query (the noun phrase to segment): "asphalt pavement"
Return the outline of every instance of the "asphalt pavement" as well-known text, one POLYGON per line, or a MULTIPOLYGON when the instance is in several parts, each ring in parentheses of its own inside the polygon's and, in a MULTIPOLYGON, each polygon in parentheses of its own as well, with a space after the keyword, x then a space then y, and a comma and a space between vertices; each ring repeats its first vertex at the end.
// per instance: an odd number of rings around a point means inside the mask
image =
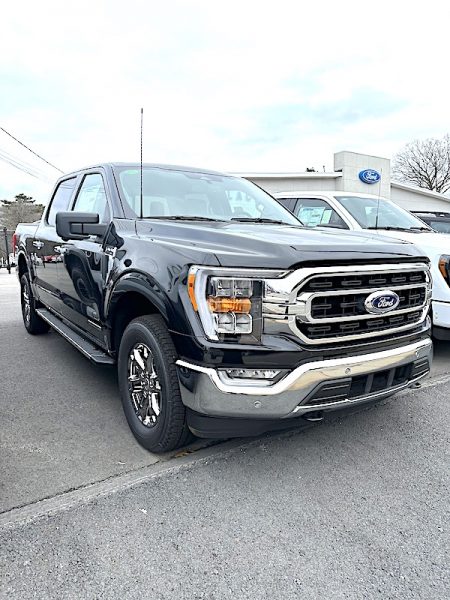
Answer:
POLYGON ((365 598, 450 598, 449 559, 450 407, 450 344, 437 344, 433 376, 418 390, 410 390, 369 408, 334 415, 318 426, 306 426, 300 431, 224 443, 209 448, 158 457, 143 450, 130 434, 120 406, 114 370, 92 366, 55 333, 37 337, 27 335, 21 322, 16 279, 0 269, 0 362, 2 369, 0 397, 0 598, 218 598, 365 598))

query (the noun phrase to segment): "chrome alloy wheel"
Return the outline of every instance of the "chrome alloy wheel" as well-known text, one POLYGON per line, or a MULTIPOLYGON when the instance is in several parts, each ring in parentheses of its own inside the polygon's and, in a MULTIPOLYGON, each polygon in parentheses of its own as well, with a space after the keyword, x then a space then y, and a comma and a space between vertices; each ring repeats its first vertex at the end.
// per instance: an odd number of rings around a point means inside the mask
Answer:
POLYGON ((147 427, 152 427, 156 424, 161 411, 161 387, 159 379, 155 369, 153 355, 149 347, 143 343, 138 343, 130 350, 128 361, 128 387, 134 410, 136 415, 143 425, 147 427))
POLYGON ((30 298, 27 286, 23 284, 22 289, 22 297, 23 313, 25 322, 28 326, 30 324, 31 316, 31 307, 30 298))

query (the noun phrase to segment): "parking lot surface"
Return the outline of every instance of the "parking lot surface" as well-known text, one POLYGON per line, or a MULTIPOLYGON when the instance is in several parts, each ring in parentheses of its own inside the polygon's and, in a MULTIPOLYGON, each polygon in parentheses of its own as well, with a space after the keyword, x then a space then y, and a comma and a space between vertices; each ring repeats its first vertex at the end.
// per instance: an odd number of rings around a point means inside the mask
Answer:
POLYGON ((67 507, 61 504, 58 509, 30 522, 18 522, 0 528, 0 597, 14 600, 104 598, 121 600, 130 598, 185 599, 352 599, 443 600, 450 597, 449 472, 450 404, 447 382, 401 395, 396 401, 386 401, 365 410, 312 427, 299 434, 278 434, 227 449, 217 445, 210 454, 190 455, 191 462, 175 459, 173 468, 151 475, 152 466, 140 484, 67 507))

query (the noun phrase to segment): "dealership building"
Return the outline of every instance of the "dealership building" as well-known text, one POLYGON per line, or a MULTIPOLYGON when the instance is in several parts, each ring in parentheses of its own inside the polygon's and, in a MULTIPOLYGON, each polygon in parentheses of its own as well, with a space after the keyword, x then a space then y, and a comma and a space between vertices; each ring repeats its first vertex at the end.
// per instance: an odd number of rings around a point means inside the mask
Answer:
POLYGON ((309 191, 340 191, 379 195, 390 199, 399 205, 411 211, 435 211, 450 212, 450 197, 408 184, 398 182, 391 179, 391 167, 389 159, 346 151, 342 151, 334 154, 334 170, 330 172, 267 173, 238 173, 243 177, 250 180, 271 193, 282 192, 309 191))

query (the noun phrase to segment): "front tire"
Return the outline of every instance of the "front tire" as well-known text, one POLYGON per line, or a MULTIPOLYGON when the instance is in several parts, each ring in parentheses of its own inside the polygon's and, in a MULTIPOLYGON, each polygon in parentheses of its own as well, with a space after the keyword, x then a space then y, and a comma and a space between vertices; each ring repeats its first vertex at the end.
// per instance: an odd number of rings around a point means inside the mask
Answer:
POLYGON ((133 320, 126 328, 121 340, 118 359, 118 373, 119 385, 124 412, 131 430, 140 444, 147 449, 154 452, 166 452, 184 445, 188 442, 190 435, 186 422, 186 411, 181 399, 176 366, 176 351, 165 323, 160 315, 146 315, 133 320))
POLYGON ((24 325, 29 334, 36 335, 46 333, 49 331, 50 327, 45 321, 43 321, 36 311, 36 299, 35 299, 32 291, 28 273, 24 273, 20 279, 21 291, 21 301, 22 313, 24 325))

